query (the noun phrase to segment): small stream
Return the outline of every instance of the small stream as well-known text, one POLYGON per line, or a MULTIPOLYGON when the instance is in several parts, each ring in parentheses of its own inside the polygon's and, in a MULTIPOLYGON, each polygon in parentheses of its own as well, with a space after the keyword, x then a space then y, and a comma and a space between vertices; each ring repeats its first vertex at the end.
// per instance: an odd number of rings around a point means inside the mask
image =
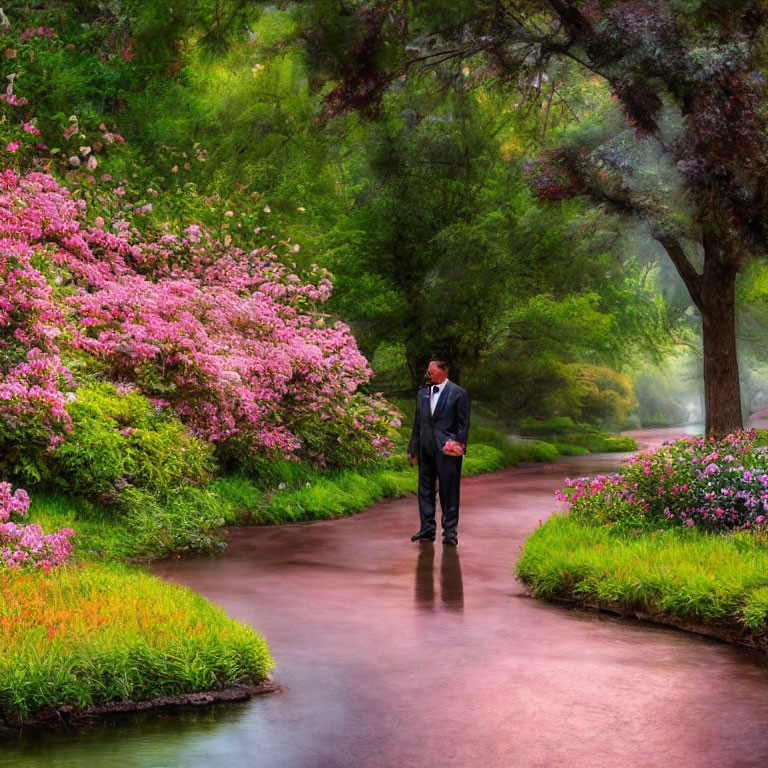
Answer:
MULTIPOLYGON (((620 768, 765 768, 768 764, 768 662, 745 650, 668 628, 558 607, 526 598, 511 569, 521 544, 537 523, 561 507, 552 495, 566 477, 613 471, 624 455, 600 454, 517 468, 463 480, 458 549, 409 542, 418 520, 414 498, 381 502, 362 514, 336 521, 232 530, 227 551, 218 559, 161 562, 151 568, 156 574, 196 590, 265 635, 277 664, 273 674, 284 690, 243 704, 219 705, 202 711, 121 717, 68 734, 31 734, 2 747, 0 766, 135 768, 362 768, 366 767, 455 768, 620 768)), ((631 432, 640 442, 653 446, 695 427, 631 432)))

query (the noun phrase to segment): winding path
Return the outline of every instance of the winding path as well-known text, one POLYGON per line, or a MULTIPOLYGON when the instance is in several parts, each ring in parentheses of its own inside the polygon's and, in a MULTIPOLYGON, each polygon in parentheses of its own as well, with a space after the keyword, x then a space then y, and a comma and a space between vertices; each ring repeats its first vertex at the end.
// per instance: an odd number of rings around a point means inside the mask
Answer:
MULTIPOLYGON (((528 465, 463 481, 458 549, 408 542, 417 520, 414 499, 386 501, 357 516, 332 522, 233 531, 227 553, 219 559, 160 563, 152 570, 168 579, 186 584, 263 632, 273 651, 283 692, 243 704, 187 714, 137 716, 83 731, 75 737, 51 736, 2 750, 0 766, 188 768, 401 768, 551 768, 743 768, 768 766, 768 663, 746 651, 700 637, 637 622, 556 607, 526 598, 511 569, 520 545, 537 523, 559 508, 552 495, 565 477, 614 470, 621 456, 572 457, 549 465, 528 465)), ((660 444, 673 430, 632 433, 647 444, 660 444)))

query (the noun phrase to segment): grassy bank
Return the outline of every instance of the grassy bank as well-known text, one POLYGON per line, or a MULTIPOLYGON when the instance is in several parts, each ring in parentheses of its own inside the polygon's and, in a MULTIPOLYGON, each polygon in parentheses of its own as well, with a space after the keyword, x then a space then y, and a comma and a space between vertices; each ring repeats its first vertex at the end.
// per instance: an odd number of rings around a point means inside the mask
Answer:
POLYGON ((57 568, 46 574, 41 570, 19 573, 0 570, 0 635, 4 649, 0 661, 0 712, 7 723, 20 724, 65 705, 87 707, 120 700, 146 700, 161 696, 219 689, 247 675, 257 681, 266 678, 272 664, 266 645, 253 629, 227 617, 224 612, 187 588, 171 585, 127 565, 90 563, 85 569, 75 566, 57 568))
MULTIPOLYGON (((416 491, 418 471, 407 462, 405 430, 393 454, 371 470, 334 469, 324 470, 297 462, 273 461, 247 476, 243 473, 217 476, 203 490, 195 488, 194 505, 185 505, 182 500, 159 507, 147 497, 144 504, 133 504, 127 511, 56 492, 31 490, 30 520, 49 530, 67 527, 76 531, 76 556, 83 561, 95 559, 151 559, 178 553, 214 553, 224 547, 221 526, 280 524, 337 518, 363 511, 381 499, 401 497, 416 491), (205 503, 204 514, 198 514, 202 499, 205 503)), ((554 447, 540 441, 510 439, 496 428, 474 427, 470 447, 462 466, 463 477, 500 470, 524 462, 551 461, 560 455, 554 447)))
POLYGON ((613 608, 625 613, 640 613, 661 619, 710 627, 719 635, 723 632, 750 644, 768 647, 766 636, 768 613, 768 546, 750 533, 736 533, 729 537, 708 534, 694 529, 671 528, 652 534, 616 534, 606 527, 587 526, 569 516, 555 515, 529 537, 516 566, 517 575, 536 597, 574 600, 581 605, 613 608))

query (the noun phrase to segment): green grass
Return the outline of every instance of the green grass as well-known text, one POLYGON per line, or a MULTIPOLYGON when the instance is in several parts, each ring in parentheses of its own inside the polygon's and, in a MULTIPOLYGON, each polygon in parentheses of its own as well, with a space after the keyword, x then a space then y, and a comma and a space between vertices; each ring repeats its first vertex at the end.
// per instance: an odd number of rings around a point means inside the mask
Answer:
MULTIPOLYGON (((210 549, 213 524, 275 524, 334 518, 362 511, 384 497, 401 497, 416 490, 418 471, 409 465, 402 447, 376 471, 364 474, 352 471, 313 471, 283 461, 271 475, 261 470, 256 479, 241 475, 221 476, 204 488, 160 506, 150 494, 130 496, 122 506, 106 506, 58 493, 33 491, 29 519, 49 531, 68 526, 75 530, 76 565, 50 572, 0 573, 0 638, 4 652, 0 661, 0 715, 12 722, 25 722, 38 713, 69 704, 85 707, 113 701, 201 691, 221 687, 245 674, 261 679, 272 664, 265 644, 253 630, 227 618, 222 612, 191 591, 162 582, 137 569, 110 560, 210 549), (269 482, 284 486, 269 490, 269 482), (205 525, 194 520, 203 514, 205 525)), ((487 430, 482 433, 491 444, 472 443, 462 465, 465 476, 495 471, 522 461, 544 460, 558 456, 555 448, 536 441, 511 441, 499 431, 487 430)))
MULTIPOLYGON (((228 520, 233 524, 240 523, 264 525, 289 523, 342 517, 362 511, 383 498, 399 498, 416 491, 418 474, 416 468, 410 466, 403 456, 396 456, 385 463, 386 468, 371 473, 361 474, 350 470, 319 473, 299 484, 267 494, 262 494, 255 485, 249 485, 248 479, 241 476, 221 479, 214 484, 215 489, 229 504, 228 520)), ((508 466, 502 453, 491 446, 474 444, 463 461, 462 474, 467 476, 500 470, 508 466)))
POLYGON ((572 444, 557 442, 553 442, 552 444, 561 455, 587 455, 590 453, 589 449, 582 446, 570 445, 572 444))
POLYGON ((136 555, 136 547, 132 532, 128 524, 122 519, 117 511, 100 506, 79 498, 57 493, 48 493, 32 491, 29 513, 29 521, 41 525, 46 532, 68 527, 75 531, 74 554, 77 560, 125 559, 136 555))
POLYGON ((134 567, 118 564, 90 564, 85 568, 74 566, 55 569, 47 574, 41 570, 16 573, 0 569, 0 638, 4 649, 0 657, 0 712, 7 721, 21 723, 66 704, 86 707, 118 700, 144 700, 164 695, 219 689, 247 674, 257 681, 265 678, 273 664, 264 641, 252 628, 227 617, 224 612, 187 588, 169 584, 134 567))
POLYGON ((725 626, 736 632, 765 633, 768 615, 768 548, 750 533, 740 533, 729 536, 708 534, 696 530, 676 528, 636 536, 615 534, 609 527, 585 526, 571 516, 554 515, 528 538, 516 566, 517 576, 540 598, 572 598, 584 603, 597 602, 626 611, 638 611, 705 625, 725 626))
MULTIPOLYGON (((514 466, 522 462, 554 461, 560 455, 560 451, 552 444, 539 440, 513 438, 497 427, 478 424, 470 429, 470 446, 477 447, 477 444, 492 446, 502 453, 506 466, 514 466)), ((467 457, 471 457, 469 451, 467 457)))
POLYGON ((176 553, 208 553, 219 551, 222 544, 221 527, 226 521, 224 514, 230 509, 219 496, 190 488, 182 488, 164 505, 158 504, 152 495, 139 489, 131 489, 133 497, 128 508, 112 507, 96 504, 82 498, 57 493, 32 491, 29 522, 41 525, 46 532, 66 527, 73 529, 76 535, 74 555, 78 561, 138 559, 154 559, 176 553))

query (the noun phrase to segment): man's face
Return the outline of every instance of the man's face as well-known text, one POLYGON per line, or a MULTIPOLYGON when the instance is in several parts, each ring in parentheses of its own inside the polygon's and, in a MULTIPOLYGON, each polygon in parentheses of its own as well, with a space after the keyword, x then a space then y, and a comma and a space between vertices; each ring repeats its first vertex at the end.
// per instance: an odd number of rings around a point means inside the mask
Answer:
POLYGON ((428 375, 430 379, 433 383, 438 384, 442 383, 447 377, 447 372, 439 368, 435 362, 430 362, 427 371, 428 375))

